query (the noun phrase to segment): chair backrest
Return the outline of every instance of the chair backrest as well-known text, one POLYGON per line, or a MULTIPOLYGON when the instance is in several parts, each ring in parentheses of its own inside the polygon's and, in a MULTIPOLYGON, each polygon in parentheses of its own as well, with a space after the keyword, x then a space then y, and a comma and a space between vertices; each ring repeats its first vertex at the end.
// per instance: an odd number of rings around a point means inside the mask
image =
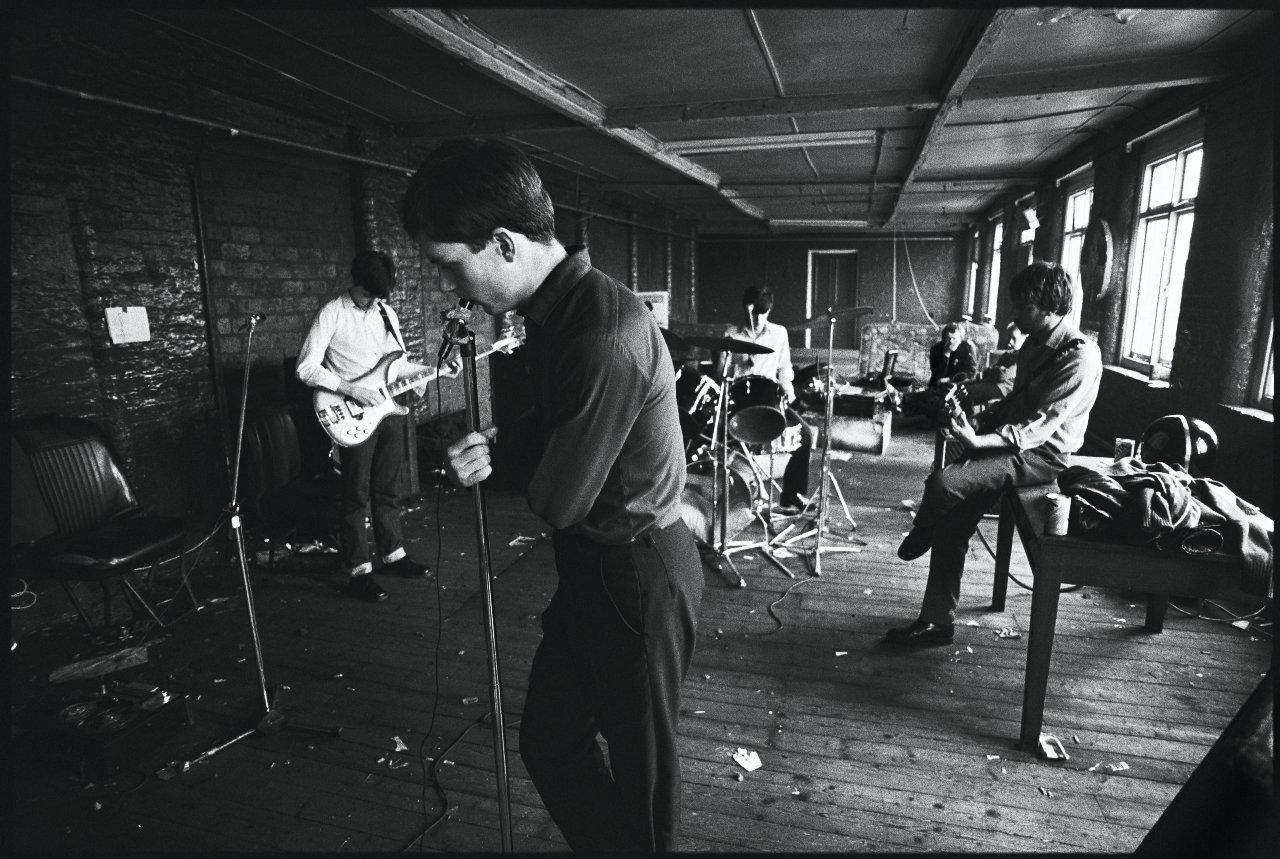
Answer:
POLYGON ((301 451, 296 425, 287 407, 273 404, 262 406, 253 413, 246 422, 241 469, 241 497, 254 504, 270 493, 283 488, 301 476, 303 470, 301 451))
POLYGON ((101 429, 88 419, 51 415, 16 419, 12 426, 12 434, 24 451, 44 502, 57 524, 57 532, 62 535, 72 534, 95 527, 109 520, 139 509, 139 504, 101 429))

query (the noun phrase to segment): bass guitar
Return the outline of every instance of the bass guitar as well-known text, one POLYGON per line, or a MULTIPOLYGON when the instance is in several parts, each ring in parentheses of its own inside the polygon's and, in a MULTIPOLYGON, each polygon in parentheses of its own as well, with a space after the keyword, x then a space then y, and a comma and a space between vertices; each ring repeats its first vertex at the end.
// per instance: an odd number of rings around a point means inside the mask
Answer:
MULTIPOLYGON (((359 444, 369 437, 388 415, 407 415, 409 410, 393 398, 415 387, 428 383, 441 375, 452 377, 457 371, 442 373, 434 368, 393 381, 390 374, 393 364, 403 357, 404 352, 396 351, 385 355, 372 370, 352 382, 356 385, 378 390, 385 398, 375 406, 363 406, 348 396, 317 388, 313 393, 313 408, 321 426, 332 441, 343 448, 359 444)), ((477 360, 495 353, 509 354, 523 342, 519 337, 508 337, 494 342, 490 348, 477 356, 477 360)))

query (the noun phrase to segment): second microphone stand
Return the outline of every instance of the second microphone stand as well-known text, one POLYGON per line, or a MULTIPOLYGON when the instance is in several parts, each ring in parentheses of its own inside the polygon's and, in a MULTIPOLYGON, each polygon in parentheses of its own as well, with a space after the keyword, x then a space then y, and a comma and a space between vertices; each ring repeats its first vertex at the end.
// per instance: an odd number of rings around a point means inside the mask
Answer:
MULTIPOLYGON (((482 484, 478 482, 473 487, 483 616, 490 685, 490 698, 500 832, 503 852, 511 852, 513 847, 506 753, 504 718, 501 696, 501 687, 492 590, 492 577, 485 497, 482 484)), ((470 430, 479 432, 480 422, 475 336, 464 323, 458 326, 458 335, 451 338, 457 343, 462 360, 465 391, 470 430)))

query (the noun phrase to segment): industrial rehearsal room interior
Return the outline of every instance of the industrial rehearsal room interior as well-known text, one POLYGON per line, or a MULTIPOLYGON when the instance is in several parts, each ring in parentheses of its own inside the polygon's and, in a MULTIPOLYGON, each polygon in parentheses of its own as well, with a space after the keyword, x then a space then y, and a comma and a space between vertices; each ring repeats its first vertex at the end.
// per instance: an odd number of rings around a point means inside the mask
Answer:
MULTIPOLYGON (((52 4, 8 9, 10 473, 9 817, 0 841, 14 853, 270 851, 558 851, 583 849, 530 749, 543 660, 572 555, 608 504, 663 494, 661 526, 590 545, 640 558, 660 533, 692 534, 701 587, 664 758, 676 763, 670 832, 648 849, 731 852, 1136 853, 1149 856, 1276 856, 1280 815, 1274 785, 1274 248, 1277 13, 1266 4, 1228 8, 731 6, 378 8, 349 4, 52 4), (555 315, 580 306, 586 286, 552 306, 553 273, 526 304, 463 308, 465 280, 429 246, 489 254, 433 226, 455 199, 413 210, 420 178, 451 145, 515 154, 534 169, 554 215, 537 241, 500 219, 492 235, 559 251, 620 308, 618 367, 642 341, 658 359, 630 389, 553 354, 555 315), (457 445, 495 427, 491 474, 464 486, 457 445), (596 475, 584 512, 562 521, 545 514, 548 479, 554 506, 596 475), (953 486, 999 461, 1010 473, 966 496, 953 486), (540 494, 505 445, 532 446, 540 494), (611 415, 604 398, 645 401, 640 418, 611 415), (361 378, 340 371, 375 347, 361 378)), ((602 715, 598 763, 628 798, 634 750, 602 715)))

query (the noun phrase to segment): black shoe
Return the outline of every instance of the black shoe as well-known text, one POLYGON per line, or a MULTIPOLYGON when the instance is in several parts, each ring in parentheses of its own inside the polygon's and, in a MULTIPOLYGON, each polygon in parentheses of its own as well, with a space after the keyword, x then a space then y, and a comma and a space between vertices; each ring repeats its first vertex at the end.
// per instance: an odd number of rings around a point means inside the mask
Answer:
POLYGON ((430 573, 427 566, 414 561, 406 555, 394 562, 382 564, 381 572, 389 574, 393 573, 405 578, 424 578, 430 573))
POLYGON ((899 644, 922 645, 939 645, 952 643, 954 636, 954 624, 936 624, 918 620, 906 626, 888 630, 885 636, 886 641, 899 644))
POLYGON ((897 552, 899 558, 905 561, 912 561, 922 556, 931 549, 932 528, 925 528, 913 527, 909 533, 905 536, 897 552))
POLYGON ((358 598, 371 602, 377 602, 385 599, 387 595, 383 589, 375 582, 371 574, 360 574, 362 575, 351 576, 346 587, 347 591, 358 598))

